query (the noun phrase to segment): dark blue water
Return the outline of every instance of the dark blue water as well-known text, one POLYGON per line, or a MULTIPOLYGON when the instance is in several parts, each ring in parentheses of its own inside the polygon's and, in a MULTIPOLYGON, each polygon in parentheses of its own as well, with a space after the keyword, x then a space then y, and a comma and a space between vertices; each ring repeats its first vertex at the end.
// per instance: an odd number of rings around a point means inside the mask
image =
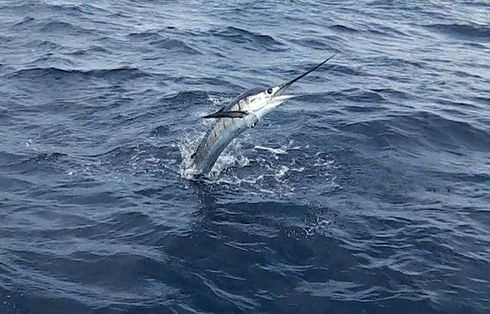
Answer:
POLYGON ((287 1, 280 5, 259 1, 8 1, 0 2, 0 313, 445 313, 490 313, 490 5, 483 1, 287 1), (277 84, 288 80, 336 52, 335 58, 289 90, 299 96, 283 104, 228 148, 205 183, 190 180, 190 156, 211 124, 199 118, 246 90, 260 84, 277 84))

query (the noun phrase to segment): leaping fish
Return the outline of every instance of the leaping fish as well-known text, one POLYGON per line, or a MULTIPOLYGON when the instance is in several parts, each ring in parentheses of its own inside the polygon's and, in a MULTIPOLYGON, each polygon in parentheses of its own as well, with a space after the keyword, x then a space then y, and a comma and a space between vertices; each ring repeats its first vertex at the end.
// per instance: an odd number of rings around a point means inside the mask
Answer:
POLYGON ((201 176, 209 173, 220 155, 230 142, 244 131, 256 125, 263 116, 288 99, 295 96, 282 94, 294 83, 320 67, 336 55, 334 54, 319 64, 294 79, 282 84, 266 88, 262 87, 257 87, 245 92, 237 97, 228 104, 222 107, 217 112, 201 117, 207 119, 216 119, 215 123, 205 136, 195 152, 192 156, 196 176, 201 176))

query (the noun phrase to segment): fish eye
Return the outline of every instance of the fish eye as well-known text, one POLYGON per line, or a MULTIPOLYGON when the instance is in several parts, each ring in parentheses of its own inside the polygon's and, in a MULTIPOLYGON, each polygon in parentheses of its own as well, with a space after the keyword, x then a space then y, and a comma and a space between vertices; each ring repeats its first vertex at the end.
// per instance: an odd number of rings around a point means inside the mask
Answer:
POLYGON ((273 91, 273 90, 274 89, 270 88, 266 91, 267 93, 267 94, 271 95, 273 91))

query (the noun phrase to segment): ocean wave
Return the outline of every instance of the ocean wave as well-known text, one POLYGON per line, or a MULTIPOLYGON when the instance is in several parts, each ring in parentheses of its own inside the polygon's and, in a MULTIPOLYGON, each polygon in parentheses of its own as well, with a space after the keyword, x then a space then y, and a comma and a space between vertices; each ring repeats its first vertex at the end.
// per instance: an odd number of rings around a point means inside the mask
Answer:
POLYGON ((344 32, 352 33, 356 33, 360 31, 352 27, 349 27, 344 25, 338 24, 334 24, 336 25, 329 26, 329 28, 335 31, 344 32))
POLYGON ((61 33, 80 34, 84 33, 84 34, 89 32, 89 30, 80 26, 72 24, 72 23, 60 21, 58 20, 53 20, 55 21, 42 22, 41 25, 38 25, 40 31, 53 34, 54 33, 61 33))
POLYGON ((485 43, 490 42, 490 28, 488 25, 468 24, 428 24, 424 26, 424 27, 431 31, 446 35, 456 39, 468 40, 472 41, 485 42, 485 43))
POLYGON ((159 32, 149 31, 144 32, 136 33, 131 33, 127 36, 130 40, 135 41, 144 42, 151 46, 168 51, 173 51, 193 55, 197 55, 202 54, 198 49, 194 48, 189 44, 181 40, 168 37, 159 34, 159 32))
POLYGON ((344 129, 366 136, 372 140, 373 148, 396 149, 400 147, 413 147, 424 148, 430 151, 438 151, 442 149, 452 151, 459 151, 464 153, 463 148, 473 151, 477 151, 486 152, 490 151, 490 134, 486 131, 473 126, 471 123, 450 119, 435 113, 421 111, 407 115, 396 115, 392 116, 388 119, 383 119, 358 122, 344 126, 344 129))
POLYGON ((35 19, 31 17, 25 17, 20 21, 13 24, 13 27, 27 26, 28 26, 34 23, 35 19))
POLYGON ((103 55, 111 54, 111 50, 107 49, 100 45, 90 45, 90 46, 77 49, 76 49, 72 51, 63 53, 63 55, 79 57, 80 56, 86 56, 103 55))
POLYGON ((24 79, 31 80, 29 79, 47 78, 57 80, 62 79, 66 80, 79 77, 89 78, 114 79, 133 79, 152 76, 151 74, 137 68, 127 67, 123 67, 111 69, 78 70, 74 69, 65 69, 53 67, 48 67, 46 68, 40 68, 22 69, 8 75, 6 77, 13 79, 24 79))
POLYGON ((89 4, 82 3, 80 4, 62 3, 36 2, 34 3, 21 3, 14 1, 5 5, 5 9, 20 13, 32 13, 33 11, 42 12, 54 13, 62 15, 66 14, 68 15, 75 16, 83 14, 89 14, 92 12, 97 12, 106 11, 104 6, 97 6, 89 4))
POLYGON ((364 105, 367 103, 383 103, 387 101, 383 94, 379 92, 366 90, 356 90, 356 92, 349 92, 346 98, 354 103, 363 104, 360 106, 350 106, 345 109, 355 111, 357 112, 362 111, 370 112, 378 109, 372 106, 364 105))
MULTIPOLYGON (((292 42, 301 46, 315 49, 324 51, 332 49, 332 45, 328 44, 323 40, 314 38, 301 38, 297 39, 291 39, 291 43, 292 42)), ((331 39, 336 40, 339 42, 341 42, 344 40, 340 37, 332 36, 330 36, 331 39)))
POLYGON ((208 33, 220 39, 224 39, 231 42, 239 44, 247 44, 248 49, 258 49, 249 43, 258 44, 260 48, 264 48, 268 51, 280 51, 285 50, 283 43, 275 39, 269 35, 265 35, 258 33, 235 27, 226 27, 226 30, 219 30, 213 29, 208 33))
POLYGON ((0 304, 0 313, 13 314, 37 311, 72 313, 135 313, 142 312, 197 313, 288 312, 319 314, 327 310, 351 313, 419 312, 424 313, 488 313, 490 251, 488 206, 490 191, 490 124, 488 88, 488 25, 484 24, 489 5, 474 1, 444 2, 397 1, 341 2, 306 0, 271 3, 263 2, 101 1, 88 4, 71 1, 8 1, 0 9, 0 134, 0 304), (242 90, 278 77, 292 78, 335 51, 338 55, 324 67, 290 89, 299 95, 236 139, 218 161, 211 175, 200 181, 191 179, 192 163, 190 157, 212 122, 199 118, 242 90))
POLYGON ((13 170, 16 172, 25 173, 35 169, 37 165, 44 163, 48 163, 57 162, 61 159, 67 157, 67 155, 62 153, 58 153, 41 153, 30 156, 14 154, 8 154, 4 153, 0 156, 3 160, 7 155, 6 161, 7 162, 0 166, 5 170, 13 170))

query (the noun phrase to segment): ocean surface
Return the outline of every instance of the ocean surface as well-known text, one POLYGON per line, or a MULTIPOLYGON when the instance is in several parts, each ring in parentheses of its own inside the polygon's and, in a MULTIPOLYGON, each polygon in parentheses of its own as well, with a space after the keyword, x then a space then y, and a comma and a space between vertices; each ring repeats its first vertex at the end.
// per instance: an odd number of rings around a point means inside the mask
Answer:
POLYGON ((490 3, 486 1, 387 1, 200 1, 58 0, 34 1, 2 0, 0 10, 0 314, 129 313, 318 313, 490 313, 490 3), (256 85, 275 85, 289 80, 335 53, 326 65, 292 86, 287 92, 298 96, 280 106, 230 145, 206 180, 192 181, 191 155, 213 122, 199 118, 256 85))

